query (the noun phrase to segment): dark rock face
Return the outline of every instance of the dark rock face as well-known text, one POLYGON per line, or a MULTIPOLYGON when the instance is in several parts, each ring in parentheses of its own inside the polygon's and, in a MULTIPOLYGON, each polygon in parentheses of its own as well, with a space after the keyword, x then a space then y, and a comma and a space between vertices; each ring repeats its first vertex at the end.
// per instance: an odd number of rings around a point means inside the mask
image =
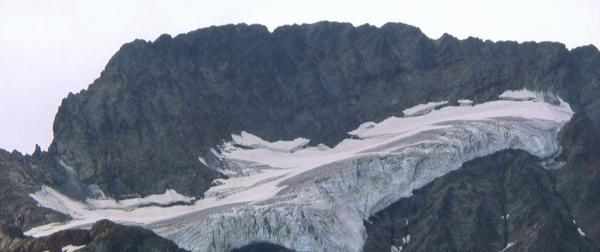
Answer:
POLYGON ((368 237, 364 251, 390 251, 391 246, 402 247, 402 251, 500 251, 510 243, 514 243, 508 251, 597 251, 589 238, 579 235, 576 224, 572 222, 575 217, 568 207, 556 193, 554 189, 554 179, 550 171, 546 170, 539 165, 539 160, 525 152, 519 151, 505 151, 465 163, 462 168, 436 180, 424 188, 415 191, 413 197, 401 200, 371 218, 366 223, 368 237))
POLYGON ((292 252, 295 250, 291 250, 279 245, 263 242, 257 242, 245 246, 240 248, 237 248, 230 251, 232 252, 292 252))
POLYGON ((556 184, 555 188, 558 194, 569 207, 578 225, 595 244, 596 247, 600 249, 600 131, 594 125, 585 113, 576 114, 561 133, 561 143, 563 151, 558 159, 566 163, 563 167, 552 172, 555 176, 556 184))
POLYGON ((17 151, 10 153, 4 150, 0 149, 0 193, 0 225, 13 225, 23 229, 28 229, 32 227, 53 222, 67 221, 70 217, 52 210, 40 207, 30 195, 40 189, 40 185, 47 185, 59 190, 72 198, 82 200, 91 193, 87 186, 81 183, 75 171, 68 167, 65 167, 55 155, 40 151, 38 145, 35 152, 31 155, 23 155, 17 151))
POLYGON ((198 161, 199 156, 208 156, 209 150, 231 134, 245 130, 270 140, 302 137, 332 145, 345 137, 345 133, 366 121, 378 121, 392 115, 401 115, 404 108, 427 101, 467 98, 482 102, 509 88, 523 88, 553 90, 565 98, 579 111, 587 111, 593 124, 600 125, 600 101, 594 99, 600 91, 600 53, 592 46, 569 51, 557 43, 524 43, 504 42, 494 43, 473 38, 458 40, 448 35, 436 40, 429 39, 417 28, 402 24, 387 24, 380 28, 366 25, 355 28, 349 24, 323 22, 308 25, 280 27, 271 33, 262 25, 232 25, 202 29, 174 37, 163 35, 154 42, 136 41, 127 44, 111 59, 102 75, 85 91, 65 98, 54 123, 55 138, 50 151, 75 169, 85 184, 97 184, 110 195, 162 193, 169 186, 186 195, 200 196, 218 175, 198 161))
POLYGON ((90 236, 92 237, 92 241, 79 251, 86 252, 86 251, 95 252, 126 251, 169 252, 184 252, 185 250, 178 248, 176 244, 171 241, 157 235, 153 232, 139 227, 127 226, 116 224, 106 220, 102 220, 95 224, 90 231, 90 236))
POLYGON ((57 232, 49 236, 38 238, 33 238, 25 236, 19 228, 16 227, 0 226, 0 251, 26 252, 33 251, 40 251, 61 252, 63 247, 69 245, 80 246, 89 243, 91 238, 88 230, 75 229, 73 230, 68 230, 57 232))
POLYGON ((61 172, 50 169, 38 157, 24 156, 17 152, 9 153, 0 149, 0 225, 4 225, 17 226, 24 229, 50 222, 62 221, 68 219, 68 217, 48 209, 38 207, 36 202, 28 195, 33 192, 43 183, 56 185, 61 184, 66 180, 61 172))
POLYGON ((116 224, 106 220, 102 220, 95 223, 91 230, 76 229, 57 232, 49 236, 37 238, 25 237, 18 227, 10 227, 4 226, 0 227, 0 251, 13 251, 18 252, 41 251, 60 252, 62 248, 68 245, 79 246, 86 246, 77 251, 110 252, 116 251, 143 252, 184 252, 185 250, 179 248, 171 241, 157 235, 151 231, 136 227, 127 226, 116 224))
POLYGON ((545 169, 540 166, 540 160, 522 151, 505 151, 465 163, 462 168, 436 180, 427 186, 414 192, 414 196, 399 201, 372 217, 366 224, 368 236, 364 251, 389 251, 391 246, 403 247, 403 251, 500 251, 511 242, 515 243, 508 251, 597 251, 600 246, 600 141, 600 133, 584 113, 578 113, 564 128, 561 134, 562 155, 557 160, 565 163, 557 169, 545 169), (402 240, 410 234, 410 241, 402 240), (586 234, 579 234, 578 228, 586 234))

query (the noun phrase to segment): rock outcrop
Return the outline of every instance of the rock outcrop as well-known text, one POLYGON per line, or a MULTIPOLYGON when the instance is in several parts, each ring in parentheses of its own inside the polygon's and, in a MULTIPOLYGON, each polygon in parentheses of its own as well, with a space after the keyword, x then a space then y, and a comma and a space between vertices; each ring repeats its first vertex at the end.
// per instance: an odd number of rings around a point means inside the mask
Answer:
POLYGON ((522 151, 502 151, 487 157, 468 162, 460 169, 435 181, 424 188, 416 191, 413 197, 401 200, 366 221, 368 236, 364 251, 442 251, 597 251, 589 237, 579 235, 575 218, 569 208, 555 192, 553 175, 539 164, 539 160, 522 151))
POLYGON ((0 226, 0 251, 22 252, 39 251, 62 252, 62 248, 70 245, 73 246, 82 246, 90 242, 91 238, 87 230, 76 229, 61 231, 45 237, 35 238, 25 236, 18 227, 10 226, 0 226))
POLYGON ((88 251, 95 252, 130 251, 167 252, 185 252, 185 250, 178 248, 173 242, 159 236, 148 230, 138 227, 125 226, 113 223, 107 220, 102 220, 94 224, 91 230, 75 229, 60 231, 46 237, 34 238, 25 236, 18 227, 4 226, 0 227, 0 251, 28 252, 33 251, 39 251, 62 252, 66 247, 70 247, 74 250, 84 252, 88 251))
POLYGON ((239 248, 233 249, 232 252, 292 252, 295 250, 291 250, 279 245, 263 242, 256 242, 258 243, 253 243, 239 248))
POLYGON ((66 220, 69 217, 49 209, 38 207, 38 203, 28 195, 38 189, 40 184, 45 183, 56 185, 57 184, 62 184, 65 178, 61 172, 51 169, 43 162, 39 158, 40 153, 34 154, 35 157, 29 156, 24 156, 17 152, 10 153, 0 149, 0 225, 16 226, 25 229, 42 224, 66 220))
POLYGON ((562 165, 551 171, 554 176, 556 193, 568 207, 581 230, 594 242, 596 248, 600 248, 600 134, 600 130, 596 127, 585 113, 581 113, 575 115, 571 122, 567 124, 562 132, 561 139, 561 144, 563 147, 563 151, 559 159, 562 165))

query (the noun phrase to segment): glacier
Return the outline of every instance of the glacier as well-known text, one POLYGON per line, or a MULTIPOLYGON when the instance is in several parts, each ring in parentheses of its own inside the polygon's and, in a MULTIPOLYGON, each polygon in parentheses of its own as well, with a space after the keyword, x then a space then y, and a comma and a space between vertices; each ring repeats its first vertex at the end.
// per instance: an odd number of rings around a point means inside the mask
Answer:
MULTIPOLYGON (((458 168, 467 161, 507 149, 524 150, 540 158, 550 159, 561 151, 557 138, 558 132, 574 113, 566 102, 553 95, 530 95, 530 91, 507 91, 497 100, 466 106, 444 106, 436 104, 436 108, 403 117, 391 117, 379 122, 366 122, 349 133, 350 137, 331 148, 323 145, 309 146, 309 140, 302 138, 286 141, 269 142, 247 132, 232 135, 232 140, 224 143, 212 150, 216 163, 208 163, 212 168, 228 175, 228 179, 217 179, 202 199, 190 199, 175 192, 165 192, 172 196, 147 196, 146 201, 180 200, 190 203, 165 207, 158 205, 140 206, 136 200, 122 206, 112 202, 99 200, 76 201, 47 186, 31 195, 40 205, 71 215, 74 219, 65 223, 54 223, 30 229, 26 235, 43 236, 62 229, 91 226, 93 222, 105 218, 121 223, 144 226, 177 243, 180 247, 194 251, 227 251, 257 241, 271 242, 301 251, 361 251, 366 235, 363 220, 402 198, 411 196, 413 191, 458 168)), ((426 104, 418 107, 431 107, 426 104)))

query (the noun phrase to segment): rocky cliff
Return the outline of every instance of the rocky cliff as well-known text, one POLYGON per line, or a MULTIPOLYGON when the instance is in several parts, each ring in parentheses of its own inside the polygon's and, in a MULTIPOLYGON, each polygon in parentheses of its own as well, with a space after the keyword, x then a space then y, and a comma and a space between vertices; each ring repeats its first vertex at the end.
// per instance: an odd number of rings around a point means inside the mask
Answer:
POLYGON ((41 184, 62 184, 66 179, 64 173, 59 170, 54 170, 55 167, 44 162, 41 152, 36 152, 33 156, 24 156, 17 152, 9 153, 0 149, 0 191, 0 225, 8 225, 26 229, 41 224, 66 220, 68 217, 64 215, 45 208, 40 208, 37 203, 28 195, 38 189, 41 184))
POLYGON ((113 223, 107 220, 102 220, 93 225, 90 230, 76 229, 61 231, 45 237, 35 238, 25 236, 18 227, 10 226, 0 226, 0 251, 16 251, 21 252, 40 251, 61 252, 66 250, 83 252, 87 251, 92 252, 137 251, 160 252, 185 252, 185 250, 179 248, 172 242, 155 234, 151 231, 136 227, 126 226, 113 223))

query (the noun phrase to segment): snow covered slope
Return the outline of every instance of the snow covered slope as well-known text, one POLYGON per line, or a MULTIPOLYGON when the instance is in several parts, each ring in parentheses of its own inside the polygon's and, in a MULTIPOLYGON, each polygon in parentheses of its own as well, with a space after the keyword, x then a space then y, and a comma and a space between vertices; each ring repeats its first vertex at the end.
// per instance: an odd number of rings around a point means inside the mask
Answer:
MULTIPOLYGON (((526 99, 497 100, 471 106, 447 106, 424 114, 401 118, 391 117, 379 123, 369 122, 350 132, 353 137, 344 140, 334 147, 318 146, 307 146, 309 140, 300 138, 290 141, 269 142, 246 132, 232 136, 233 141, 225 143, 213 152, 220 161, 219 167, 214 168, 228 175, 228 179, 217 180, 203 198, 191 204, 166 207, 153 206, 130 208, 114 208, 114 203, 104 204, 74 201, 47 187, 32 195, 41 205, 69 214, 74 217, 73 221, 63 224, 52 224, 32 229, 27 234, 37 236, 48 234, 61 229, 88 226, 98 219, 107 218, 117 222, 141 225, 175 241, 181 247, 195 251, 225 251, 256 241, 266 241, 303 251, 361 251, 365 237, 364 219, 401 198, 410 196, 412 191, 461 166, 463 162, 509 148, 524 150, 541 158, 549 158, 561 151, 557 141, 557 132, 574 115, 568 104, 557 98, 555 102, 548 102, 537 96, 526 99)), ((184 197, 172 192, 174 198, 184 197)))
POLYGON ((417 116, 425 114, 430 112, 436 108, 447 104, 449 102, 445 101, 440 101, 442 102, 429 102, 425 104, 419 104, 404 110, 403 111, 404 116, 417 116))

